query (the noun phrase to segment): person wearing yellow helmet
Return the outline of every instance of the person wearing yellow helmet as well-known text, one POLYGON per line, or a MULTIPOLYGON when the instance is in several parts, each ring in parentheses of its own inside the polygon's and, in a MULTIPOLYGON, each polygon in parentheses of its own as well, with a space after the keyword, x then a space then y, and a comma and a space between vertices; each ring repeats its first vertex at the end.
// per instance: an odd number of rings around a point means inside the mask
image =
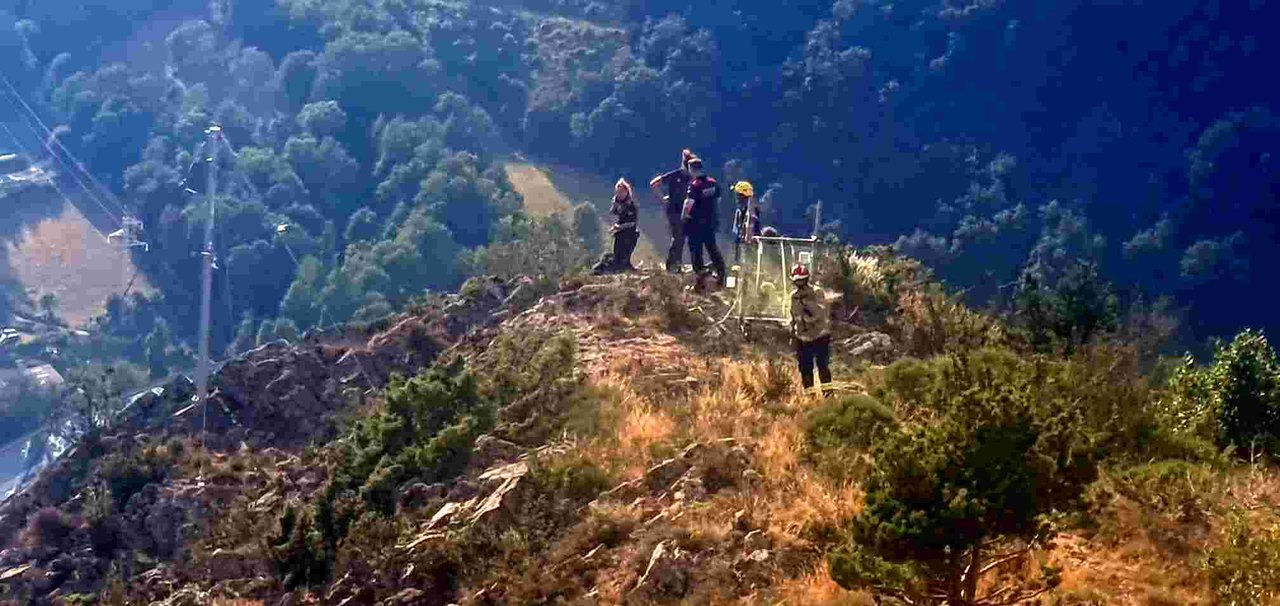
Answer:
POLYGON ((735 264, 741 263, 741 252, 743 244, 752 242, 754 238, 761 233, 759 207, 751 203, 755 190, 749 181, 739 181, 732 188, 736 198, 737 206, 734 217, 733 232, 735 239, 735 264))

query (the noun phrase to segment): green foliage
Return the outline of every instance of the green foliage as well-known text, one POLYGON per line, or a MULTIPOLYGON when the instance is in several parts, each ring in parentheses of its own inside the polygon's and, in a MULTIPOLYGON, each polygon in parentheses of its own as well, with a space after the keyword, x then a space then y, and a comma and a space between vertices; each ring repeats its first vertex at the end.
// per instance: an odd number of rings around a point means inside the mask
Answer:
POLYGON ((476 438, 493 426, 493 403, 480 395, 474 375, 465 370, 461 357, 449 363, 440 363, 413 379, 394 378, 386 392, 386 410, 358 421, 339 445, 340 463, 316 502, 313 511, 281 520, 282 532, 275 540, 275 558, 283 577, 303 586, 326 579, 334 554, 354 521, 365 515, 390 516, 395 513, 400 488, 408 482, 441 482, 462 473, 476 438))
POLYGON ((1019 280, 1015 296, 1016 316, 1029 333, 1032 344, 1042 351, 1053 351, 1064 349, 1069 352, 1086 344, 1099 335, 1117 328, 1119 315, 1117 299, 1113 289, 1100 275, 1096 264, 1076 260, 1055 280, 1037 267, 1027 270, 1019 280))
POLYGON ((1273 527, 1260 527, 1244 514, 1236 513, 1230 517, 1222 544, 1210 549, 1201 563, 1218 604, 1269 604, 1280 598, 1280 529, 1273 527))
POLYGON ((298 124, 314 136, 321 137, 338 135, 345 128, 347 117, 337 102, 330 100, 307 104, 299 112, 297 118, 298 124))
POLYGON ((282 582, 287 589, 317 585, 327 579, 332 566, 332 560, 324 544, 321 536, 307 512, 301 512, 291 503, 286 508, 280 519, 278 531, 267 539, 267 551, 275 564, 276 570, 282 582))
MULTIPOLYGON (((890 587, 903 595, 944 595, 957 603, 979 603, 977 573, 992 543, 1008 545, 1036 539, 1047 533, 1046 515, 1076 503, 1096 474, 1096 462, 1102 447, 1113 438, 1096 420, 1087 420, 1091 403, 1078 401, 1083 387, 1056 380, 1073 369, 1046 367, 1045 363, 1024 361, 1007 352, 983 351, 925 362, 907 361, 896 363, 880 388, 884 401, 897 404, 900 418, 914 418, 878 440, 873 450, 875 468, 866 484, 867 506, 854 522, 851 532, 856 545, 832 555, 833 576, 845 587, 890 587)), ((1044 583, 1054 583, 1053 571, 1045 571, 1044 583)))
POLYGON ((810 414, 806 427, 806 433, 810 448, 816 450, 846 447, 861 449, 870 448, 880 435, 893 429, 896 422, 893 410, 870 396, 856 395, 823 404, 810 414))
POLYGON ((1170 379, 1169 393, 1161 405, 1162 414, 1181 432, 1213 440, 1223 447, 1233 445, 1246 451, 1256 444, 1274 452, 1280 433, 1280 365, 1275 352, 1260 332, 1246 330, 1237 335, 1230 343, 1217 345, 1212 366, 1201 367, 1188 355, 1170 379))
POLYGON ((872 397, 864 395, 854 395, 842 399, 829 401, 811 412, 806 422, 806 435, 809 454, 818 470, 838 481, 860 480, 871 466, 870 448, 888 433, 896 430, 897 421, 894 411, 872 397))
POLYGON ((93 432, 110 425, 115 415, 123 405, 124 397, 147 385, 147 370, 125 362, 120 362, 109 366, 94 364, 73 368, 67 375, 64 395, 58 405, 57 415, 66 418, 72 432, 78 435, 93 432))
POLYGON ((564 460, 544 462, 536 457, 530 457, 530 476, 541 490, 569 500, 575 503, 584 503, 596 498, 600 493, 612 487, 611 479, 598 465, 591 461, 580 458, 571 458, 564 460))
POLYGON ((603 246, 603 231, 601 227, 601 218, 594 206, 589 203, 582 203, 573 208, 573 222, 574 232, 581 244, 586 247, 587 253, 593 257, 600 254, 603 246))
POLYGON ((570 226, 562 215, 556 214, 546 217, 532 217, 518 214, 506 218, 499 222, 494 242, 486 247, 477 249, 467 262, 471 275, 497 275, 508 278, 520 275, 543 277, 554 280, 581 270, 592 258, 591 250, 584 245, 583 236, 570 226))
POLYGON ((107 489, 117 511, 122 509, 132 496, 140 492, 148 485, 162 481, 170 474, 174 462, 165 448, 143 448, 127 453, 113 453, 106 456, 101 462, 98 475, 106 484, 107 489))
POLYGON ((599 404, 591 392, 582 388, 577 372, 577 342, 571 334, 550 330, 528 330, 507 333, 494 340, 482 361, 490 378, 484 389, 494 400, 505 403, 499 415, 505 438, 520 443, 541 443, 560 432, 568 420, 581 418, 584 412, 599 404))

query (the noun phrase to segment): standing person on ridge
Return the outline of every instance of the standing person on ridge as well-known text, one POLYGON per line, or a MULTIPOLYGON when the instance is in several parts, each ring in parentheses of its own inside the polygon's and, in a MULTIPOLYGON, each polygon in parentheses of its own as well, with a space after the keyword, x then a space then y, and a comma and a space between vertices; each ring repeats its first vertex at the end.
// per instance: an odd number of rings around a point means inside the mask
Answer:
POLYGON ((650 182, 650 187, 657 193, 660 186, 665 185, 668 192, 663 197, 671 238, 666 261, 666 270, 671 273, 680 273, 682 266, 686 235, 681 217, 682 205, 687 195, 689 183, 691 179, 688 169, 688 162, 694 156, 690 149, 683 149, 681 155, 681 167, 654 177, 650 182))
POLYGON ((810 284, 810 273, 808 268, 800 264, 796 264, 791 271, 790 277, 796 288, 791 295, 791 333, 796 342, 797 359, 803 385, 806 391, 813 387, 815 363, 825 394, 831 382, 830 361, 830 346, 831 338, 829 312, 822 299, 822 294, 810 284))
POLYGON ((715 179, 704 173, 701 159, 694 157, 687 162, 691 178, 682 213, 693 265, 694 272, 701 278, 706 273, 706 267, 703 262, 703 248, 707 251, 716 274, 718 286, 724 287, 727 273, 724 260, 718 248, 715 235, 716 223, 716 209, 721 193, 720 187, 715 179))
POLYGON ((631 271, 635 269, 631 262, 631 256, 636 247, 639 238, 638 227, 638 211, 632 186, 625 178, 620 178, 615 185, 615 193, 611 207, 610 213, 617 216, 617 221, 609 230, 614 239, 613 248, 614 267, 616 271, 631 271))
POLYGON ((746 181, 739 181, 732 188, 737 199, 737 206, 734 217, 733 232, 735 239, 735 264, 739 264, 741 260, 742 245, 751 243, 755 237, 761 234, 759 206, 751 206, 750 202, 754 195, 754 190, 752 184, 746 181))

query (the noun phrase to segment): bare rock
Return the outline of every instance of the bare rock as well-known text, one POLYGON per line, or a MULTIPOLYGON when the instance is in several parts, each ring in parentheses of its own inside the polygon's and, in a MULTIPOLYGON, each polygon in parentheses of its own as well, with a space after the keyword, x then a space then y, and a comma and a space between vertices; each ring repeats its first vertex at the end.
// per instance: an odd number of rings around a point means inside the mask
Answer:
POLYGON ((678 599, 687 594, 689 587, 691 562, 684 552, 667 541, 662 541, 654 548, 645 571, 637 583, 634 591, 647 592, 649 596, 655 599, 678 599))
POLYGON ((671 492, 675 501, 689 503, 702 501, 707 498, 708 493, 701 479, 697 468, 692 468, 671 485, 671 492))
POLYGON ((890 336, 880 332, 868 332, 846 339, 841 345, 849 351, 851 356, 875 363, 888 363, 897 357, 897 352, 890 336))
POLYGON ((433 500, 443 498, 446 494, 447 490, 443 484, 435 483, 437 484, 414 483, 402 489, 399 501, 400 507, 413 509, 422 507, 428 504, 433 500))
POLYGON ((687 472, 692 465, 689 461, 682 457, 680 458, 668 459, 649 468, 644 475, 645 483, 650 490, 656 491, 665 489, 687 472))
POLYGON ((486 435, 478 438, 474 444, 471 465, 478 469, 486 469, 500 462, 507 462, 516 460, 525 450, 512 442, 491 436, 486 435))
POLYGON ((393 596, 382 601, 382 606, 416 606, 429 603, 423 590, 415 588, 405 588, 393 596))
POLYGON ((229 550, 217 549, 209 556, 205 563, 209 580, 218 581, 255 577, 265 571, 264 564, 255 558, 239 552, 229 550))

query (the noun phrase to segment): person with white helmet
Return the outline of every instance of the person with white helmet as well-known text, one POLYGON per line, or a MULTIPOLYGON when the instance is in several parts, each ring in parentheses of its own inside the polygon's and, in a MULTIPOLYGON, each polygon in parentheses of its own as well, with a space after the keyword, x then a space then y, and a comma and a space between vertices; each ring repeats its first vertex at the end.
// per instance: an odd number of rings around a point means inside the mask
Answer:
POLYGON ((810 284, 810 269, 802 264, 796 264, 791 271, 790 276, 795 288, 791 296, 791 331, 796 343, 797 358, 803 386, 807 390, 814 386, 814 366, 825 390, 831 382, 830 361, 830 348, 831 336, 829 312, 820 292, 810 284))

